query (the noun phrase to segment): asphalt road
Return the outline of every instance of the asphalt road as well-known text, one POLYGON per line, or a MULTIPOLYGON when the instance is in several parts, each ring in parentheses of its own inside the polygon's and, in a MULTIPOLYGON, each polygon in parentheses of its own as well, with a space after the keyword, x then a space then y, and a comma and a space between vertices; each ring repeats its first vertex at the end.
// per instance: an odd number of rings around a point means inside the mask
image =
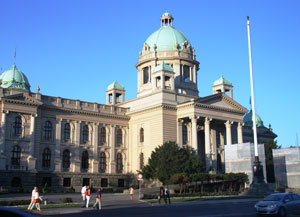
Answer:
POLYGON ((109 204, 103 206, 103 210, 97 211, 92 208, 76 208, 77 210, 70 208, 70 211, 74 211, 76 213, 54 213, 47 216, 58 217, 56 216, 71 217, 92 217, 96 216, 111 217, 170 217, 168 216, 177 217, 252 217, 256 216, 255 211, 253 207, 257 200, 244 200, 227 200, 221 201, 217 200, 213 201, 202 201, 194 202, 176 203, 169 205, 162 204, 160 205, 156 204, 152 205, 144 202, 135 201, 131 203, 131 201, 126 201, 129 203, 123 204, 119 204, 119 201, 115 201, 115 204, 109 204))

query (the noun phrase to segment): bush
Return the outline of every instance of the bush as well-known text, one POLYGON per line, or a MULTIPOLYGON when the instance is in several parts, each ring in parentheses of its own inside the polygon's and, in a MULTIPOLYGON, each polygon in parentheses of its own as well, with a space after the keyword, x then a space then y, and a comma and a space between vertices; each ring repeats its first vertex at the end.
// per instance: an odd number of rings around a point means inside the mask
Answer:
POLYGON ((61 198, 60 201, 62 203, 72 203, 72 201, 73 203, 72 198, 67 197, 65 198, 61 198))
POLYGON ((45 193, 48 193, 49 189, 48 188, 48 184, 47 181, 42 189, 42 191, 45 195, 45 193))
POLYGON ((31 201, 32 200, 14 200, 16 201, 11 201, 9 205, 10 206, 26 205, 29 205, 31 201))
POLYGON ((0 206, 8 206, 9 205, 9 201, 0 201, 0 206))
POLYGON ((71 193, 75 192, 75 190, 72 185, 70 188, 66 190, 67 193, 71 193))

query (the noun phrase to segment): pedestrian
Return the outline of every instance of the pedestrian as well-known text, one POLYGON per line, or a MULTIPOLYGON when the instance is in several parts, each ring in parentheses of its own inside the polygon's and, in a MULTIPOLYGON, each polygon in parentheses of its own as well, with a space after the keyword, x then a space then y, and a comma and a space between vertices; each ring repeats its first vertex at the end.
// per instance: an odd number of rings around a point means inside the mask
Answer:
POLYGON ((86 200, 86 208, 88 208, 90 199, 90 189, 87 185, 85 194, 86 200))
POLYGON ((130 196, 130 200, 133 200, 134 196, 134 188, 131 186, 129 189, 130 196))
POLYGON ((101 188, 99 188, 96 194, 96 201, 93 206, 94 209, 96 206, 97 210, 101 210, 102 208, 102 200, 101 202, 102 197, 101 192, 101 188))
POLYGON ((36 186, 34 196, 34 203, 31 205, 30 210, 31 212, 35 204, 36 209, 41 212, 43 211, 40 209, 40 202, 38 189, 36 186))
POLYGON ((86 194, 86 187, 88 186, 84 185, 83 186, 81 190, 81 193, 83 201, 82 207, 85 207, 86 203, 85 201, 86 197, 85 192, 86 194))
POLYGON ((31 201, 27 209, 27 210, 31 211, 31 207, 34 202, 36 188, 38 187, 34 186, 33 191, 32 189, 31 201))
POLYGON ((166 199, 164 194, 165 194, 164 188, 163 184, 160 188, 158 202, 159 200, 159 204, 160 204, 160 200, 163 199, 164 199, 164 200, 166 204, 166 199))
POLYGON ((168 187, 165 187, 164 191, 164 195, 166 204, 169 203, 170 205, 170 193, 168 187))

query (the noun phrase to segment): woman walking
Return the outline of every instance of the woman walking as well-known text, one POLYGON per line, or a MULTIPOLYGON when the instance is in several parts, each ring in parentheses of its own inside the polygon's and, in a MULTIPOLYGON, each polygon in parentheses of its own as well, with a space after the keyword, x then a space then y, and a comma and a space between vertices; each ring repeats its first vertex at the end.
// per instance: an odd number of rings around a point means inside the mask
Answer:
POLYGON ((29 210, 29 211, 33 211, 32 210, 35 204, 36 209, 41 212, 43 211, 40 209, 40 204, 39 195, 38 188, 35 188, 34 198, 34 202, 31 206, 29 210))
POLYGON ((86 208, 88 208, 90 199, 90 189, 88 186, 85 193, 86 199, 86 208))

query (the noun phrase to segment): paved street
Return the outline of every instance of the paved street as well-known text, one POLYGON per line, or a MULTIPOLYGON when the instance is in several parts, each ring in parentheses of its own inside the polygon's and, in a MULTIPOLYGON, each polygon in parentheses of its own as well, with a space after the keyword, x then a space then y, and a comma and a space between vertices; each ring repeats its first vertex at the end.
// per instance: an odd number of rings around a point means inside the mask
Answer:
MULTIPOLYGON (((260 199, 243 199, 221 200, 198 201, 194 202, 174 203, 170 205, 160 204, 150 204, 138 200, 136 194, 134 200, 130 202, 128 194, 103 194, 103 210, 99 212, 92 208, 66 208, 44 209, 42 215, 56 217, 60 216, 67 217, 80 217, 87 216, 91 217, 95 216, 116 217, 165 217, 169 216, 176 217, 248 217, 254 217, 255 216, 254 204, 260 199)), ((79 193, 74 193, 72 194, 51 194, 45 195, 50 201, 58 203, 60 198, 71 197, 74 202, 80 202, 81 198, 79 193)), ((28 195, 0 195, 0 200, 28 199, 28 195)), ((94 202, 95 197, 92 197, 91 202, 94 202)))

